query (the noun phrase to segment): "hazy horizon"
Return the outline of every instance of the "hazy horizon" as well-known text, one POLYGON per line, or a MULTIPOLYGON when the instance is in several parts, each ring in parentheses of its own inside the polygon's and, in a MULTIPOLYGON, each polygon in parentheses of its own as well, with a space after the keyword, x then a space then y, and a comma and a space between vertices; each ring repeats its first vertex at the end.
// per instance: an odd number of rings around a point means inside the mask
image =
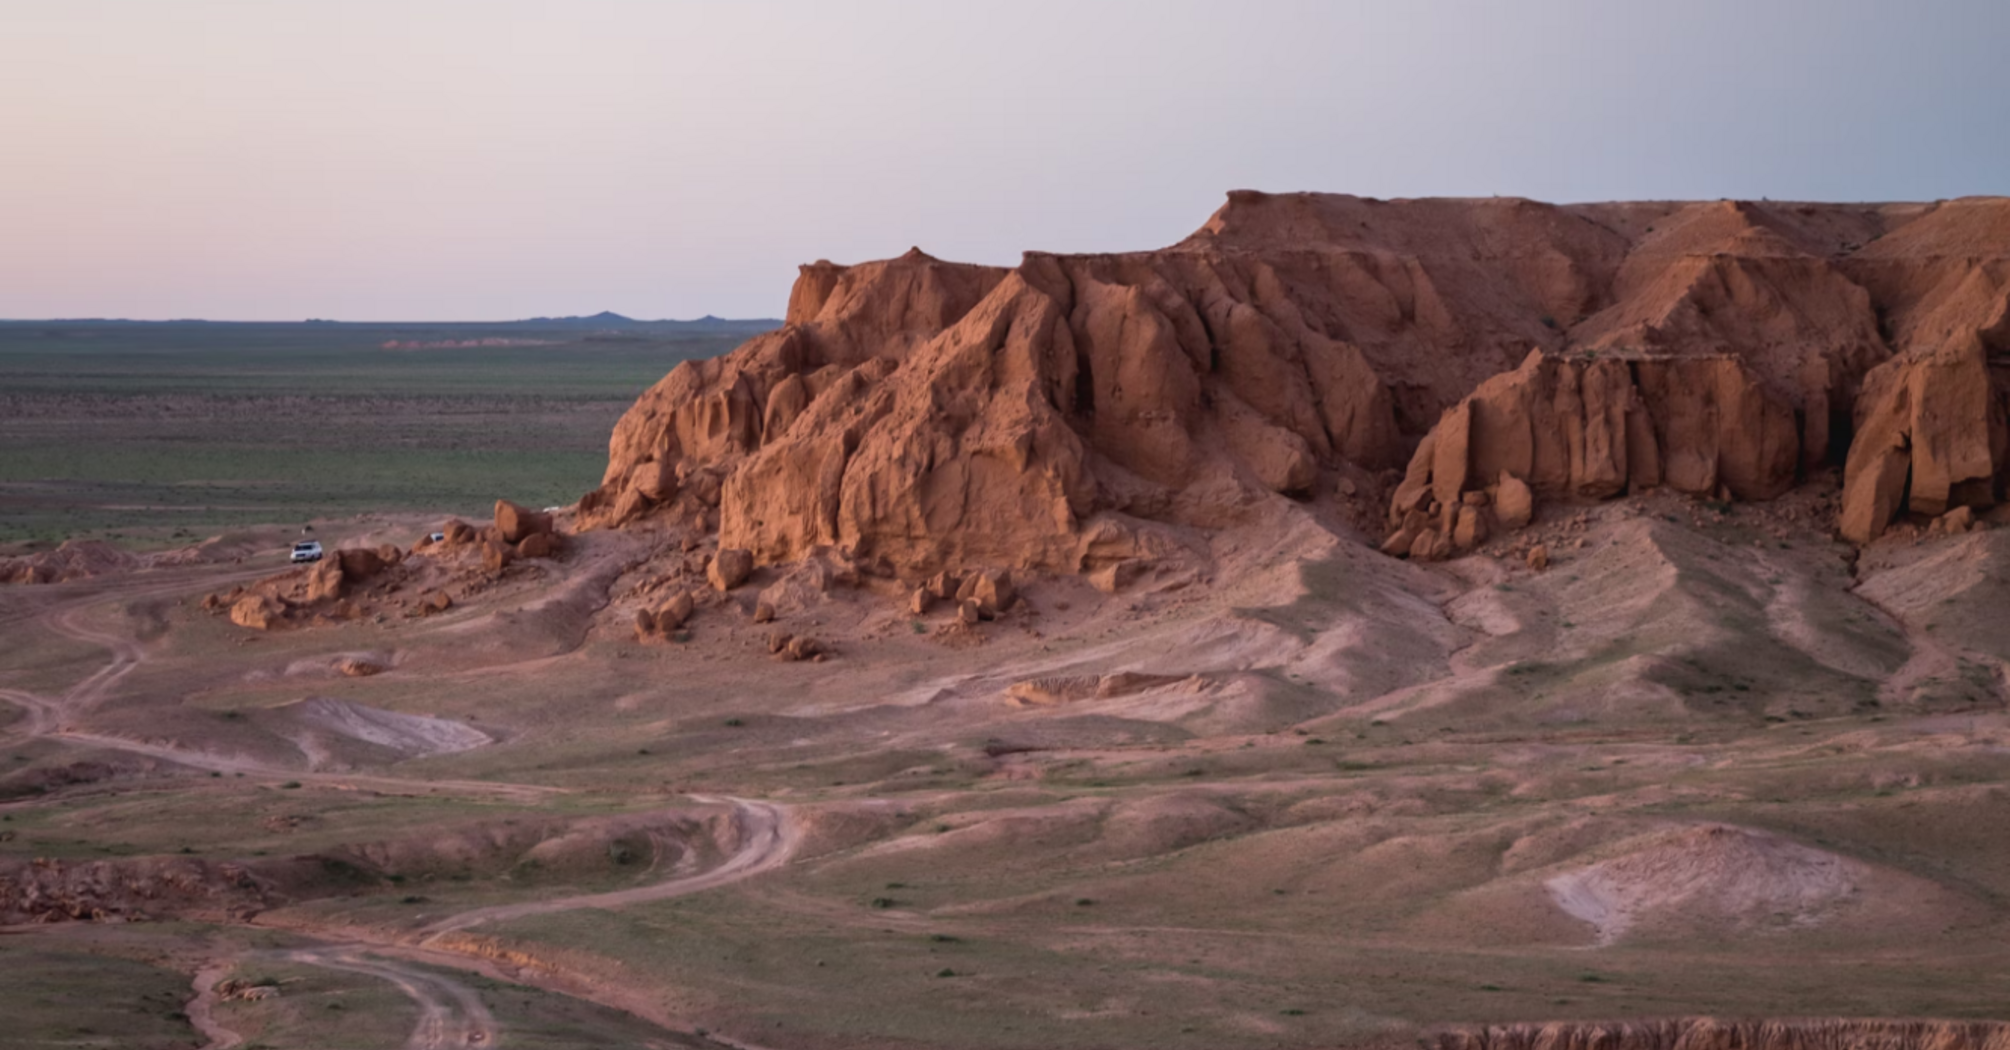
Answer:
POLYGON ((613 311, 636 319, 780 317, 798 263, 886 258, 916 245, 942 258, 1011 265, 1024 250, 1107 251, 1163 247, 1196 229, 1233 189, 1345 192, 1377 197, 1520 196, 1559 202, 1628 199, 1924 200, 2010 193, 2010 95, 1993 82, 1994 46, 2010 28, 2010 6, 1976 0, 1696 3, 1654 12, 1577 0, 1417 3, 1019 3, 1006 10, 919 3, 467 2, 276 5, 249 0, 0 0, 0 131, 15 148, 0 180, 0 319, 82 318, 485 322, 613 311))

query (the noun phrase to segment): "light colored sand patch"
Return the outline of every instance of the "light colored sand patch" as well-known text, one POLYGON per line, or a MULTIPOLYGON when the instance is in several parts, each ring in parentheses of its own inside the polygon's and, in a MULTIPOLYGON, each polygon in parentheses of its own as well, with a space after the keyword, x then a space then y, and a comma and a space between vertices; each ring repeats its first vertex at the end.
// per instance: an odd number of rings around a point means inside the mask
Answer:
POLYGON ((292 705, 306 725, 321 731, 386 748, 410 757, 422 757, 466 751, 493 743, 493 738, 478 729, 450 720, 393 712, 332 698, 316 697, 292 705))
POLYGON ((1799 927, 1818 925, 1835 906, 1855 892, 1865 871, 1858 863, 1758 831, 1722 825, 1706 825, 1649 837, 1624 855, 1552 877, 1544 883, 1556 904, 1569 914, 1595 927, 1600 945, 1615 943, 1638 925, 1672 919, 1698 921, 1735 929, 1782 924, 1799 927))

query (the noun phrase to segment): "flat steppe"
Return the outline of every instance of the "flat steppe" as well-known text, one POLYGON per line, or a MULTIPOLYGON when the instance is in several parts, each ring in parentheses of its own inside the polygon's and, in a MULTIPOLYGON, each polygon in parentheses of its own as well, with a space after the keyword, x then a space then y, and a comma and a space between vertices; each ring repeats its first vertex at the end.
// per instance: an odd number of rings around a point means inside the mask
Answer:
POLYGON ((429 324, 51 322, 0 322, 0 556, 87 537, 143 547, 175 546, 229 528, 387 510, 480 513, 502 491, 537 506, 569 502, 598 479, 605 462, 607 432, 636 394, 680 361, 719 354, 765 324, 759 322, 629 323, 608 328, 575 323, 429 324))

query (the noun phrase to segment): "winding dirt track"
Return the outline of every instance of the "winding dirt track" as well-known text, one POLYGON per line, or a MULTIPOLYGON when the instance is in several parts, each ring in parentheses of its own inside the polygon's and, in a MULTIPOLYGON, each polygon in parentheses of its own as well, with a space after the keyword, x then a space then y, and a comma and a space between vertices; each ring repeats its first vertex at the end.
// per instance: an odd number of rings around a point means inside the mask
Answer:
MULTIPOLYGON (((246 952, 215 958, 195 975, 188 1016, 210 1050, 231 1050, 244 1040, 215 1018, 216 984, 236 963, 253 958, 283 958, 303 965, 376 977, 397 987, 417 1008, 417 1021, 404 1046, 409 1050, 494 1046, 504 1031, 473 989, 431 970, 384 956, 386 952, 418 957, 435 966, 467 969, 494 975, 492 965, 453 944, 449 935, 483 924, 582 909, 606 909, 676 897, 724 886, 779 867, 788 861, 801 838, 786 806, 738 798, 694 796, 694 802, 732 806, 740 847, 712 869, 646 886, 474 909, 438 920, 410 939, 376 938, 349 930, 344 937, 278 953, 246 952)), ((50 738, 151 756, 206 770, 267 775, 423 793, 448 793, 537 802, 565 790, 548 786, 490 781, 421 780, 379 775, 316 774, 174 746, 76 730, 73 720, 88 712, 148 657, 138 639, 87 627, 81 618, 88 609, 109 599, 100 593, 41 613, 37 622, 62 637, 106 648, 111 659, 58 697, 0 688, 0 698, 26 710, 26 725, 12 727, 7 736, 50 738)), ((170 597, 260 574, 245 572, 119 592, 122 601, 170 597)))

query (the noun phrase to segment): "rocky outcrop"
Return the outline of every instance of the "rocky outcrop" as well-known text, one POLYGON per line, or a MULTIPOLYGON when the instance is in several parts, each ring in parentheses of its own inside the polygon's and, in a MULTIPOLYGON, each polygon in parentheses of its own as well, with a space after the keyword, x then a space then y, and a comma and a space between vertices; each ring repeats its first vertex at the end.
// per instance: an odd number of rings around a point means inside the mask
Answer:
MULTIPOLYGON (((616 427, 602 484, 578 506, 584 528, 653 523, 707 533, 769 565, 832 547, 915 583, 935 572, 993 566, 1109 575, 1165 557, 1182 536, 1272 517, 1280 499, 1379 497, 1376 473, 1410 462, 1394 517, 1427 514, 1402 545, 1449 553, 1518 520, 1517 492, 1498 492, 1503 472, 1537 499, 1597 499, 1652 485, 1741 500, 1773 497, 1809 470, 1840 463, 1872 400, 1892 388, 1870 380, 1893 354, 1952 324, 1980 334, 1987 354, 2010 326, 1945 281, 1992 287, 2001 269, 1973 261, 2010 243, 2010 226, 1993 226, 2004 202, 1984 202, 1948 218, 1920 206, 1721 202, 1553 206, 1518 199, 1381 201, 1338 195, 1237 193, 1194 235, 1162 251, 1072 256, 1029 253, 1015 269, 949 264, 916 251, 878 263, 804 266, 784 325, 721 358, 682 364, 642 397, 616 427), (1939 278, 1915 279, 1928 255, 1939 278)), ((1957 462, 1950 492, 1969 477, 1957 462)))
POLYGON ((1925 214, 1848 259, 1844 267, 1879 300, 1902 354, 1870 374, 1856 407, 1857 436, 1848 453, 1839 531, 1855 543, 1871 542, 1902 510, 1930 517, 1957 506, 1987 508, 1999 500, 2010 458, 2010 288, 2010 200, 1972 199, 1927 206, 1925 214))
POLYGON ((1936 517, 1952 507, 1989 507, 1995 503, 2006 466, 2010 466, 2010 425, 2005 425, 2010 392, 1991 372, 1986 348, 1972 335, 1953 344, 1892 361, 1872 374, 1866 387, 1859 430, 1848 456, 1839 528, 1844 537, 1860 544, 1876 539, 1901 509, 1936 517))
POLYGON ((1390 554, 1417 553, 1415 543, 1426 536, 1425 558, 1483 543, 1489 517, 1508 529, 1528 523, 1532 499, 1601 499, 1662 485, 1693 494, 1762 501, 1780 495, 1793 485, 1801 456, 1795 413, 1737 358, 1720 356, 1622 359, 1608 356, 1555 357, 1536 352, 1518 370, 1491 379, 1453 408, 1421 442, 1390 504, 1390 522, 1397 530, 1383 546, 1390 554))
POLYGON ((0 557, 0 584, 42 584, 64 582, 132 570, 144 564, 143 559, 105 541, 89 540, 67 540, 54 550, 16 557, 0 557))

